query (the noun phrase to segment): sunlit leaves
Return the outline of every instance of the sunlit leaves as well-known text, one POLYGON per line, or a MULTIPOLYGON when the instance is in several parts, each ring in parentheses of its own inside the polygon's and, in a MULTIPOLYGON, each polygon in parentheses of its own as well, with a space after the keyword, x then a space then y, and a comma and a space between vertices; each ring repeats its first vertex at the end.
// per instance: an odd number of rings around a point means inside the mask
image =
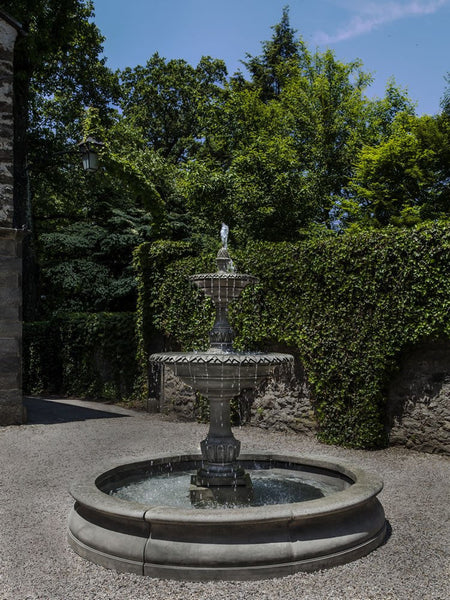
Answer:
POLYGON ((367 145, 363 147, 355 164, 355 173, 349 187, 353 193, 349 203, 343 203, 341 207, 344 218, 350 224, 366 227, 379 227, 391 224, 409 226, 428 219, 442 218, 450 215, 450 127, 446 115, 416 117, 403 112, 397 115, 392 123, 390 136, 377 145, 367 145))

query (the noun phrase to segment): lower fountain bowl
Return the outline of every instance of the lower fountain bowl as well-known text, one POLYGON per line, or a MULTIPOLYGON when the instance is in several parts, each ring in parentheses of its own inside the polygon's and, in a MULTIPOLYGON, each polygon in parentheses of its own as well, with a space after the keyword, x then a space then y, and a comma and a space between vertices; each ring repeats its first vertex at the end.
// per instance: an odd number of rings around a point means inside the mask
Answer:
POLYGON ((242 454, 239 462, 251 475, 254 468, 295 470, 321 482, 331 482, 338 491, 314 500, 238 508, 182 508, 157 504, 147 504, 126 500, 110 495, 110 491, 125 484, 170 471, 197 469, 201 464, 201 456, 195 453, 178 456, 164 456, 119 466, 74 485, 71 491, 75 501, 69 520, 69 543, 79 555, 97 564, 123 572, 130 572, 154 577, 184 580, 248 580, 287 575, 300 571, 310 571, 346 563, 365 555, 382 543, 387 532, 383 508, 375 496, 382 490, 382 482, 378 477, 359 468, 321 459, 270 454, 242 454))
POLYGON ((153 363, 166 365, 189 386, 207 397, 223 398, 229 400, 242 390, 255 388, 264 380, 275 367, 292 363, 293 359, 291 355, 282 353, 238 352, 213 349, 203 352, 169 352, 152 354, 148 360, 153 363))

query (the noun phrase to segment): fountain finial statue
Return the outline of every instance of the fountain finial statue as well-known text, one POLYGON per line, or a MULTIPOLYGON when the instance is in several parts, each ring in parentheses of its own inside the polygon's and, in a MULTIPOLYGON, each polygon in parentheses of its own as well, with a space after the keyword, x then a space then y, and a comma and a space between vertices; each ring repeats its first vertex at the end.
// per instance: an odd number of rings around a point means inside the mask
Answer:
POLYGON ((222 243, 222 248, 227 249, 228 244, 228 240, 229 228, 225 223, 222 223, 220 234, 222 243))
POLYGON ((235 268, 232 260, 228 253, 227 246, 228 248, 228 241, 229 227, 224 223, 222 223, 220 234, 222 245, 218 252, 217 259, 217 263, 219 271, 227 273, 233 273, 235 270, 235 268))

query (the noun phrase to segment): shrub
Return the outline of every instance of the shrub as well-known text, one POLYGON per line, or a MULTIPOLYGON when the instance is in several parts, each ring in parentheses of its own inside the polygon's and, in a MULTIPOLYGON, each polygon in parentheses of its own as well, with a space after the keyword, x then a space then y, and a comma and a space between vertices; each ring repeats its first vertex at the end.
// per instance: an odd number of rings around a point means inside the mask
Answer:
POLYGON ((139 373, 136 358, 135 315, 131 313, 75 313, 60 315, 44 322, 24 323, 24 389, 26 393, 60 393, 79 396, 105 398, 117 400, 130 397, 134 394, 139 373))

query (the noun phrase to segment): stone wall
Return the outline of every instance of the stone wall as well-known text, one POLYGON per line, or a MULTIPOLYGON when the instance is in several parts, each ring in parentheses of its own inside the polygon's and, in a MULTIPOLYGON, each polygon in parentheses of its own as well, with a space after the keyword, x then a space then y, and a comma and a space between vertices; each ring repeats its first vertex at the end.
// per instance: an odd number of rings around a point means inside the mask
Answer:
POLYGON ((172 414, 182 420, 194 420, 197 418, 196 409, 197 402, 195 393, 193 389, 182 382, 182 380, 175 376, 170 368, 163 365, 157 365, 153 372, 156 377, 157 384, 154 388, 155 392, 155 398, 152 404, 160 412, 167 414, 172 414))
POLYGON ((426 342, 404 353, 399 370, 389 386, 387 411, 390 445, 403 445, 409 448, 427 452, 435 452, 450 454, 450 340, 443 340, 434 342, 426 342))
POLYGON ((2 18, 2 14, 0 12, 0 228, 12 228, 14 217, 13 186, 13 152, 14 134, 13 111, 13 53, 17 30, 2 18))
MULTIPOLYGON (((399 370, 389 385, 386 417, 390 445, 401 445, 424 452, 434 452, 450 454, 450 340, 424 343, 404 353, 399 370)), ((317 427, 306 378, 301 363, 294 353, 294 373, 286 368, 277 367, 273 377, 256 390, 243 391, 239 399, 242 422, 274 431, 292 431, 304 435, 315 435, 317 427)), ((153 408, 173 415, 183 420, 193 420, 199 417, 199 407, 195 393, 166 367, 152 380, 158 384, 154 387, 153 408)))
POLYGON ((0 425, 19 424, 23 422, 22 392, 21 386, 22 380, 22 369, 21 365, 22 353, 21 288, 21 233, 12 229, 0 228, 0 421, 0 425))
POLYGON ((250 423, 256 426, 277 431, 291 431, 307 435, 315 434, 317 427, 305 373, 298 358, 294 353, 294 368, 293 373, 289 367, 277 367, 272 378, 268 380, 255 392, 248 392, 249 400, 251 400, 250 409, 250 423))
POLYGON ((21 252, 22 232, 14 228, 13 172, 14 140, 13 99, 13 59, 14 45, 20 26, 6 16, 0 10, 0 425, 17 424, 23 422, 23 412, 21 382, 22 313, 21 275, 22 271, 21 252))
MULTIPOLYGON (((316 430, 316 423, 311 403, 305 375, 300 363, 295 356, 294 373, 287 367, 276 367, 272 378, 265 382, 256 390, 245 390, 239 395, 238 402, 241 422, 271 430, 282 431, 293 431, 308 435, 314 434, 316 430)), ((153 408, 167 414, 172 414, 181 420, 192 420, 199 417, 200 410, 195 392, 174 375, 170 368, 162 366, 153 372, 153 378, 155 394, 149 403, 153 408)))

